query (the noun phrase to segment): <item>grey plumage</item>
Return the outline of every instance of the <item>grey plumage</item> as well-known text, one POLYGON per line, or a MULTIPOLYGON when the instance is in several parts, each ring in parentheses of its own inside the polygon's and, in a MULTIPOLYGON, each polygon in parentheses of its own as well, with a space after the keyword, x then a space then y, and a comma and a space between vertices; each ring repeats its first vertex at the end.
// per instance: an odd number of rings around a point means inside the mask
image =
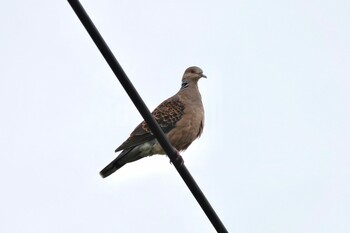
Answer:
MULTIPOLYGON (((193 66, 186 69, 183 75, 181 89, 173 96, 162 102, 152 113, 153 116, 160 126, 173 146, 179 151, 185 150, 194 140, 200 136, 203 130, 204 122, 204 111, 197 83, 199 79, 205 76, 200 68, 195 66, 193 66)), ((148 127, 147 123, 144 121, 138 125, 130 135, 130 137, 115 150, 115 152, 122 151, 115 159, 100 172, 101 176, 104 178, 108 176, 126 164, 140 159, 144 157, 156 154, 164 154, 163 150, 148 127)))

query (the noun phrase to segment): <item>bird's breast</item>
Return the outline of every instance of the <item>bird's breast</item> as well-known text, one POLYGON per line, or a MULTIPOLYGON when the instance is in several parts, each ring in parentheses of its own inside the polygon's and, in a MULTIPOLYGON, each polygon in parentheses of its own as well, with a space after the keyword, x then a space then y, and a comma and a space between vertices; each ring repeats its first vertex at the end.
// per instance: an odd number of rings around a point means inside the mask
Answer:
POLYGON ((187 149, 190 144, 198 137, 199 137, 202 131, 204 122, 204 110, 201 102, 196 104, 186 105, 183 117, 176 123, 176 127, 167 134, 168 138, 173 146, 179 151, 187 149))

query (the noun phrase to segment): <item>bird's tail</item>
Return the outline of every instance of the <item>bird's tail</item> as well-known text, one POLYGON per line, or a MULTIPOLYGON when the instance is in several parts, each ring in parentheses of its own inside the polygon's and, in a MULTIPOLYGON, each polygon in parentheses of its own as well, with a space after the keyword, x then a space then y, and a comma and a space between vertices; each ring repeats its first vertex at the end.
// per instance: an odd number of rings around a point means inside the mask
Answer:
POLYGON ((119 161, 116 159, 113 161, 100 171, 100 176, 101 174, 102 178, 105 178, 113 173, 123 166, 125 165, 125 163, 121 164, 117 162, 119 161))
POLYGON ((139 147, 134 147, 126 149, 125 149, 109 164, 103 169, 101 170, 100 175, 104 178, 110 175, 119 169, 123 166, 128 163, 133 162, 140 159, 144 157, 145 156, 141 154, 138 148, 139 147))
POLYGON ((127 158, 129 154, 129 152, 133 149, 131 148, 129 149, 123 150, 115 159, 104 168, 100 171, 100 176, 101 174, 102 178, 105 178, 113 173, 129 162, 127 158))

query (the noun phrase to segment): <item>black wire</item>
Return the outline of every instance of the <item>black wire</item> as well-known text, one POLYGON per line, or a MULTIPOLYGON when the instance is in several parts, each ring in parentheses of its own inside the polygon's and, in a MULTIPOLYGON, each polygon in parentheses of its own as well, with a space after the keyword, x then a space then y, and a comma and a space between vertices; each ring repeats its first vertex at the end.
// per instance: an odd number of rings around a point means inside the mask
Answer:
POLYGON ((182 178, 213 225, 217 232, 228 232, 218 216, 195 181, 186 167, 180 154, 172 146, 156 121, 155 121, 147 107, 127 76, 102 37, 81 4, 78 0, 68 0, 69 3, 100 51, 125 90, 136 107, 161 145, 182 178))

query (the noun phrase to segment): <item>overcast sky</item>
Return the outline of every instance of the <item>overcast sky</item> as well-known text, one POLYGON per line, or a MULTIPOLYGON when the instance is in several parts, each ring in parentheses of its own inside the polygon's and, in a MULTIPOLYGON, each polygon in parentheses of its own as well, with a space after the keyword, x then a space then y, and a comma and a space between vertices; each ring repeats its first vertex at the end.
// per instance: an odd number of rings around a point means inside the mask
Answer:
MULTIPOLYGON (((81 0, 83 5, 128 75, 151 110, 162 101, 178 91, 182 75, 187 66, 198 65, 209 78, 199 82, 206 114, 203 136, 182 153, 186 165, 230 232, 249 233, 350 233, 350 13, 349 1, 183 1, 143 1, 81 0)), ((0 9, 0 105, 1 111, 0 120, 0 232, 12 233, 125 232, 131 233, 148 232, 216 232, 166 156, 153 156, 125 166, 106 180, 97 173, 116 157, 115 150, 142 119, 71 8, 67 1, 13 1, 2 2, 0 9)))

